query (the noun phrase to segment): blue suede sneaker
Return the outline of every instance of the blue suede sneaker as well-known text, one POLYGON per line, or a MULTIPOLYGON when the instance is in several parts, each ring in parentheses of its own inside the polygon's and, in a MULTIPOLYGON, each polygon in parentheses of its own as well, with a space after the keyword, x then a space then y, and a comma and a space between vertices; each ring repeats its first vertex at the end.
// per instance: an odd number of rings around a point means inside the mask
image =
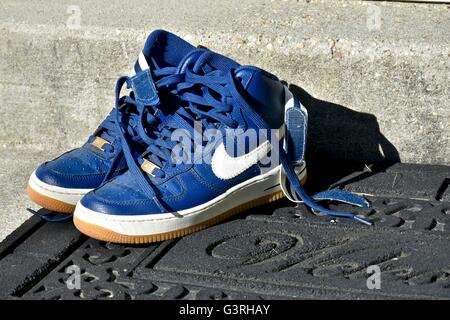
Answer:
POLYGON ((55 211, 66 213, 72 213, 75 208, 75 204, 87 193, 97 187, 110 178, 122 173, 127 167, 121 138, 126 138, 126 146, 128 153, 137 156, 145 150, 146 139, 152 138, 152 128, 157 126, 167 114, 172 114, 170 96, 165 93, 172 90, 171 85, 180 82, 173 76, 182 58, 195 48, 185 41, 174 35, 162 30, 156 30, 150 34, 130 76, 120 78, 118 82, 127 84, 128 88, 132 90, 129 95, 118 98, 116 102, 117 106, 106 118, 82 147, 70 151, 51 161, 43 163, 32 174, 28 182, 27 193, 32 200, 43 207, 55 211))
POLYGON ((165 118, 155 131, 155 137, 147 141, 145 152, 138 159, 125 153, 129 170, 85 195, 77 205, 74 214, 74 225, 86 235, 102 240, 120 243, 146 243, 164 240, 185 235, 202 229, 249 208, 279 199, 284 196, 295 202, 303 202, 311 208, 324 214, 341 217, 347 217, 370 225, 364 218, 350 213, 338 213, 322 207, 315 202, 326 199, 342 201, 360 206, 369 206, 364 198, 339 190, 330 190, 311 197, 306 194, 301 184, 306 180, 306 167, 304 159, 307 125, 307 111, 283 84, 272 74, 253 66, 242 66, 230 59, 210 51, 198 51, 180 65, 176 73, 181 76, 175 90, 171 92, 178 97, 180 106, 175 113, 165 118))

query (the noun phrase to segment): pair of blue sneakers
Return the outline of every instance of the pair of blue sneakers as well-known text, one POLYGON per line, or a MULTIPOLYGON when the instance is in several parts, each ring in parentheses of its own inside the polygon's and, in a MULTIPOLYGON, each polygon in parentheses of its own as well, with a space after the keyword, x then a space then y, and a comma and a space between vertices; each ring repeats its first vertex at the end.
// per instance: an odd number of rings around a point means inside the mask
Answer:
POLYGON ((306 178, 306 165, 304 160, 307 126, 307 111, 277 77, 254 66, 242 66, 228 58, 203 48, 197 48, 169 32, 158 30, 150 34, 130 76, 118 78, 116 89, 116 106, 84 145, 38 167, 30 177, 27 191, 31 199, 44 208, 73 215, 74 224, 84 234, 102 240, 120 243, 148 243, 182 236, 203 229, 242 211, 286 196, 294 202, 303 202, 313 210, 327 215, 350 218, 368 224, 372 223, 359 215, 332 211, 317 204, 321 200, 336 200, 364 207, 369 205, 362 197, 339 190, 329 190, 311 197, 306 194, 302 186, 306 178), (129 94, 120 96, 123 85, 130 89, 129 94))

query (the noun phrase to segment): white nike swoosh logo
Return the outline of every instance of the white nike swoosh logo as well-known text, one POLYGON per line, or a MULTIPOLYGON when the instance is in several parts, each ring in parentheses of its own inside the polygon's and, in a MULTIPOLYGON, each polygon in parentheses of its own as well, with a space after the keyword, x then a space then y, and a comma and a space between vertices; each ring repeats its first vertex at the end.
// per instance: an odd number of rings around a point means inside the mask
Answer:
POLYGON ((266 141, 248 153, 244 155, 237 157, 233 157, 228 154, 225 149, 223 142, 218 146, 213 155, 211 161, 212 169, 214 174, 219 178, 224 180, 228 180, 234 178, 248 169, 252 166, 256 164, 263 158, 267 155, 271 148, 270 142, 266 140, 266 141))

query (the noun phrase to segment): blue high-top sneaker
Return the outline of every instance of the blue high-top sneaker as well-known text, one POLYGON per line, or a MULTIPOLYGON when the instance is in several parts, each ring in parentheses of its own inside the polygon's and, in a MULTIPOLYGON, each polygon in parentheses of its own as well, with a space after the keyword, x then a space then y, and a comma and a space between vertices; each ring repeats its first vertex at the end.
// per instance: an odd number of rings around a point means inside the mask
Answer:
POLYGON ((123 131, 127 142, 126 148, 137 157, 144 149, 146 137, 152 135, 151 128, 155 127, 168 114, 172 113, 171 102, 166 101, 165 92, 172 90, 172 83, 179 81, 172 77, 180 61, 184 57, 195 48, 185 41, 170 33, 158 29, 150 34, 130 76, 120 78, 117 82, 126 82, 128 88, 133 90, 129 95, 121 97, 117 102, 117 108, 111 112, 82 147, 70 151, 51 161, 43 163, 32 174, 29 180, 27 191, 30 198, 42 207, 55 211, 66 213, 73 213, 75 205, 86 193, 102 184, 106 180, 124 171, 126 167, 122 144, 118 130, 123 131))
POLYGON ((202 229, 249 208, 276 200, 285 195, 294 202, 301 201, 313 209, 329 215, 351 218, 369 224, 364 218, 350 213, 338 213, 322 207, 315 202, 324 199, 339 200, 361 206, 368 206, 367 202, 358 196, 338 190, 323 192, 312 198, 303 191, 302 184, 307 176, 304 158, 307 123, 307 113, 304 107, 274 75, 253 66, 241 66, 232 60, 211 51, 205 51, 177 69, 184 77, 177 86, 176 94, 179 98, 181 107, 159 125, 157 137, 148 143, 146 150, 138 159, 127 156, 129 170, 96 189, 86 194, 77 205, 74 214, 74 225, 86 235, 102 240, 121 243, 147 243, 182 236, 202 229))

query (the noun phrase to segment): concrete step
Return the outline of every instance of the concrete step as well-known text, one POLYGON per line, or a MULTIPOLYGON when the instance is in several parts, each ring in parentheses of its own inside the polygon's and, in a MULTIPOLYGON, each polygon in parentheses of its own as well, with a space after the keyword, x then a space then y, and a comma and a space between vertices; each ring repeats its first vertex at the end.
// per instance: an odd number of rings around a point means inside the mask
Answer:
MULTIPOLYGON (((129 71, 149 32, 156 28, 168 29, 193 42, 231 56, 242 63, 258 65, 276 74, 281 78, 304 89, 315 98, 345 107, 363 115, 368 114, 375 117, 356 117, 358 121, 376 121, 383 136, 394 145, 404 162, 450 164, 450 109, 449 104, 450 48, 450 14, 447 5, 349 1, 224 1, 219 3, 200 0, 183 2, 167 1, 162 5, 157 1, 79 1, 80 29, 72 29, 72 1, 27 1, 3 0, 0 13, 0 46, 1 68, 0 93, 3 115, 0 121, 0 143, 10 148, 64 151, 83 142, 112 107, 114 83, 118 75, 129 71)), ((362 144, 357 152, 328 152, 327 156, 370 162, 380 160, 362 144)), ((348 133, 332 145, 346 148, 349 135, 356 135, 348 125, 348 133)), ((328 129, 318 130, 316 138, 326 142, 328 129)), ((338 132, 343 123, 325 119, 338 132)), ((320 150, 331 147, 322 143, 320 150)), ((373 140, 370 133, 363 140, 373 140)), ((394 153, 383 156, 395 158, 394 153)))

